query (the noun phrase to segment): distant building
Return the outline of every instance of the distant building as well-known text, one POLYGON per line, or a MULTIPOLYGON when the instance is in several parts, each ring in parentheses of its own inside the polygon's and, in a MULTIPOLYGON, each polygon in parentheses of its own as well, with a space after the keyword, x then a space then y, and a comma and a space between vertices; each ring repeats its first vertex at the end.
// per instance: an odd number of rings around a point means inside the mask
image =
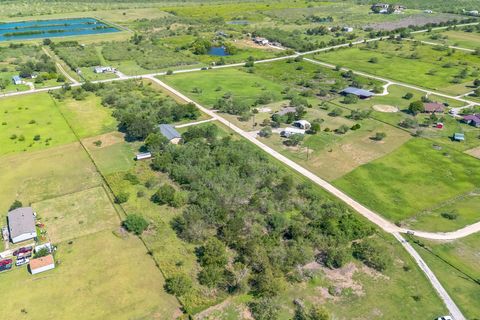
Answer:
POLYGON ((436 102, 431 102, 429 103, 425 103, 424 106, 424 112, 427 113, 442 113, 445 111, 445 107, 443 104, 436 102))
POLYGON ((465 135, 462 133, 454 133, 453 140, 458 141, 465 141, 465 135))
POLYGON ((431 14, 434 12, 431 10, 424 10, 424 13, 431 14))
POLYGON ((305 130, 303 129, 293 127, 290 127, 286 128, 280 132, 280 136, 287 138, 295 134, 305 134, 305 130))
POLYGON ((443 129, 444 128, 444 124, 442 122, 438 122, 435 126, 435 128, 439 129, 443 129))
POLYGON ((47 249, 49 253, 52 253, 52 246, 50 242, 47 243, 46 243, 39 245, 35 246, 34 251, 36 253, 37 253, 42 250, 45 249, 47 249))
POLYGON ((147 153, 140 153, 136 155, 135 159, 138 160, 150 159, 152 156, 153 155, 149 152, 145 152, 147 153))
POLYGON ((345 32, 353 32, 354 28, 350 27, 344 27, 341 29, 345 32))
POLYGON ((307 120, 298 120, 293 123, 293 126, 298 128, 306 130, 310 129, 311 125, 307 120))
POLYGON ((294 107, 285 107, 280 110, 281 111, 279 111, 275 113, 281 116, 283 116, 290 113, 296 113, 296 108, 294 107))
POLYGON ((23 83, 23 81, 20 76, 16 75, 17 76, 13 76, 12 79, 12 80, 15 85, 19 85, 23 83))
POLYGON ((38 237, 37 236, 35 222, 36 218, 32 208, 30 207, 21 207, 8 212, 7 216, 8 220, 8 224, 11 242, 16 243, 38 237))
POLYGON ((253 40, 256 44, 263 45, 267 45, 269 44, 269 40, 265 38, 261 37, 257 37, 253 38, 253 40))
POLYGON ((463 121, 466 123, 478 128, 479 126, 480 128, 480 114, 470 114, 472 115, 467 115, 463 117, 463 121))
POLYGON ((101 73, 111 73, 116 71, 116 69, 112 67, 106 66, 108 67, 101 66, 98 66, 94 67, 94 73, 100 74, 101 73))
POLYGON ((370 91, 354 87, 347 87, 347 88, 340 92, 344 95, 351 94, 358 96, 361 99, 367 99, 375 95, 371 92, 370 91))
POLYGON ((36 274, 50 270, 55 268, 55 265, 54 260, 52 255, 51 254, 46 256, 30 260, 30 265, 29 263, 31 275, 32 274, 36 274))
POLYGON ((170 142, 174 144, 178 144, 181 140, 181 135, 173 126, 166 124, 160 124, 159 126, 160 132, 163 136, 167 138, 170 142))

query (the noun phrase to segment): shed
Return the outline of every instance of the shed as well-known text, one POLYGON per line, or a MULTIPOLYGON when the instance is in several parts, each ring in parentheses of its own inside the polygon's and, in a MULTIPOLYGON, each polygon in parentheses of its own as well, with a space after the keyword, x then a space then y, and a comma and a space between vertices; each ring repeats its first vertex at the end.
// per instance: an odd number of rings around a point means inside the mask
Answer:
POLYGON ((29 263, 31 275, 32 274, 36 274, 50 270, 55 268, 55 265, 54 260, 52 255, 51 254, 46 256, 30 260, 30 265, 29 263))
POLYGON ((294 107, 285 107, 283 108, 277 112, 275 113, 281 116, 285 115, 289 113, 296 113, 296 108, 294 107))
POLYGON ((465 137, 463 133, 454 133, 453 139, 456 141, 465 141, 465 137))
POLYGON ((307 130, 310 129, 311 125, 307 120, 298 120, 293 123, 293 126, 298 127, 298 128, 307 130))
POLYGON ((22 80, 20 76, 16 75, 17 76, 13 76, 12 79, 12 80, 15 85, 18 85, 22 84, 23 81, 22 80))
POLYGON ((475 127, 480 127, 480 114, 470 114, 472 115, 467 115, 463 117, 463 121, 466 123, 471 125, 475 127))
POLYGON ((287 128, 286 128, 280 132, 280 136, 288 138, 289 137, 295 134, 305 134, 305 130, 298 128, 293 127, 289 127, 287 128))
POLYGON ((432 102, 428 103, 425 103, 424 106, 424 112, 427 113, 443 113, 445 109, 445 107, 443 104, 436 102, 432 102))
POLYGON ((27 240, 37 237, 35 222, 35 213, 31 207, 23 207, 12 210, 7 214, 10 237, 13 243, 16 243, 27 240))
POLYGON ((348 87, 342 91, 340 92, 344 95, 351 94, 358 96, 361 99, 366 99, 371 97, 374 96, 374 93, 370 92, 370 91, 354 87, 348 87))
POLYGON ((147 153, 140 153, 136 155, 135 159, 137 160, 141 160, 148 159, 152 157, 152 154, 149 152, 145 152, 147 153))
POLYGON ((160 132, 163 136, 167 138, 170 142, 174 144, 178 144, 181 140, 181 135, 173 126, 166 124, 160 124, 159 126, 160 132))

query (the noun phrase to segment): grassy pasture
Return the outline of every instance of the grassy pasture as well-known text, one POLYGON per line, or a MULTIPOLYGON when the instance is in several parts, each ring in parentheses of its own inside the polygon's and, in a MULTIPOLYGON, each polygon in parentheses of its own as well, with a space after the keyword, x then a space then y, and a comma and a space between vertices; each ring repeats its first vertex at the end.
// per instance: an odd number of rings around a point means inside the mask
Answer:
POLYGON ((427 241, 423 239, 418 239, 426 246, 428 250, 417 245, 414 245, 417 250, 435 274, 461 310, 468 319, 477 319, 480 312, 480 305, 477 303, 480 296, 480 285, 477 280, 480 279, 479 256, 480 236, 478 233, 462 239, 449 242, 445 242, 427 241), (477 279, 476 283, 473 279, 477 279))
POLYGON ((120 171, 126 171, 133 167, 134 163, 135 152, 139 145, 135 145, 122 141, 115 141, 112 143, 103 144, 99 147, 94 146, 92 142, 100 140, 100 141, 109 140, 112 134, 108 134, 98 137, 94 137, 87 142, 85 141, 91 155, 102 173, 107 174, 120 171))
POLYGON ((22 201, 25 205, 60 196, 65 194, 72 193, 96 186, 101 185, 101 180, 89 158, 81 146, 77 143, 73 143, 45 150, 18 154, 5 156, 0 157, 0 170, 2 178, 2 182, 0 185, 0 213, 4 214, 15 199, 22 201))
POLYGON ((452 94, 459 94, 471 91, 471 81, 476 77, 472 75, 480 66, 480 58, 471 54, 458 51, 449 56, 446 51, 440 51, 429 45, 416 45, 410 42, 395 43, 388 41, 380 41, 377 49, 370 49, 363 44, 353 48, 338 50, 316 54, 315 58, 320 60, 376 75, 432 89, 442 90, 452 94), (456 86, 452 90, 452 80, 460 75, 463 69, 468 69, 466 77, 460 79, 461 86, 456 86), (375 63, 370 62, 373 57, 379 61, 375 63), (411 58, 412 54, 416 54, 417 58, 411 58), (449 67, 444 67, 449 63, 449 67))
POLYGON ((44 149, 50 146, 55 146, 75 141, 75 137, 55 105, 51 97, 46 93, 41 93, 1 99, 0 108, 0 140, 2 143, 0 150, 0 155, 25 151, 34 151, 44 149), (34 135, 40 135, 39 141, 34 140, 34 135))
POLYGON ((48 234, 48 238, 55 243, 62 242, 76 238, 81 236, 85 236, 102 230, 111 229, 119 225, 118 217, 103 187, 96 187, 31 204, 38 214, 39 221, 45 224, 48 234))
POLYGON ((422 211, 431 209, 444 202, 471 192, 478 187, 480 176, 480 163, 476 159, 451 149, 435 150, 432 146, 432 142, 424 139, 414 139, 409 141, 401 147, 388 155, 360 167, 339 179, 334 181, 337 186, 371 209, 394 221, 402 221, 416 215, 422 211))
POLYGON ((173 296, 164 293, 163 287, 164 281, 160 273, 138 238, 133 236, 122 238, 117 237, 109 230, 74 239, 71 244, 66 242, 59 243, 56 255, 56 268, 47 273, 31 276, 24 267, 17 268, 10 272, 0 275, 3 289, 0 294, 2 301, 2 315, 9 319, 57 319, 62 318, 79 319, 169 319, 178 313, 179 305, 173 296), (26 312, 22 313, 23 308, 26 312))
POLYGON ((480 47, 480 34, 475 32, 467 32, 459 30, 453 30, 449 31, 436 31, 425 33, 416 34, 415 39, 439 44, 452 46, 456 46, 473 50, 480 47))

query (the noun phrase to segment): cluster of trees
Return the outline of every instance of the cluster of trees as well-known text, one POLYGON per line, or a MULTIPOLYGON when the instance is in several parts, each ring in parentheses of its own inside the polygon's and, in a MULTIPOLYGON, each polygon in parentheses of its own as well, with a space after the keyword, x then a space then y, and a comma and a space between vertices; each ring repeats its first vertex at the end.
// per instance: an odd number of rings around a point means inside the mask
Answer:
POLYGON ((70 41, 54 42, 50 42, 50 46, 55 53, 63 60, 68 64, 71 69, 75 70, 80 67, 90 67, 97 66, 101 64, 101 62, 94 45, 82 45, 75 41, 70 41))
MULTIPOLYGON (((373 228, 360 220, 344 206, 326 198, 309 183, 297 184, 291 175, 269 161, 266 156, 244 141, 236 141, 228 137, 220 138, 215 124, 191 128, 184 134, 185 142, 181 145, 162 144, 153 161, 153 167, 169 174, 170 178, 188 192, 188 201, 181 215, 172 221, 172 226, 182 239, 198 245, 197 256, 202 269, 198 275, 199 281, 206 286, 231 293, 238 292, 251 292, 260 297, 276 296, 286 280, 298 279, 298 267, 316 259, 333 268, 340 267, 352 258, 354 251, 359 259, 375 267, 388 266, 389 261, 370 253, 376 248, 374 244, 366 249, 352 247, 352 242, 358 242, 374 233, 373 228)), ((169 285, 175 287, 180 283, 183 290, 186 286, 184 279, 173 279, 169 285)))

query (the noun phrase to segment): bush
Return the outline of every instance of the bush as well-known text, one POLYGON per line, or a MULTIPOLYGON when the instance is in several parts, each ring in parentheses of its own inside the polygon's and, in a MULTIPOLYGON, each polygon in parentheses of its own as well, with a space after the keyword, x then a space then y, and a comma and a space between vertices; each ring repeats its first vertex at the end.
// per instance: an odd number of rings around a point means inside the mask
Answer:
POLYGON ((421 112, 424 112, 424 103, 421 101, 415 101, 411 103, 410 104, 408 110, 414 115, 416 115, 421 112))
POLYGON ((446 219, 451 220, 456 220, 458 217, 458 213, 454 212, 444 212, 440 214, 442 215, 441 216, 446 219))
POLYGON ((19 208, 23 206, 22 202, 18 200, 15 200, 10 207, 8 211, 11 211, 15 209, 19 208))
POLYGON ((187 277, 188 276, 182 274, 178 274, 166 279, 165 288, 166 291, 177 296, 182 296, 189 292, 192 288, 192 284, 191 279, 187 277))
POLYGON ((160 205, 168 204, 171 205, 173 204, 176 191, 175 190, 171 185, 165 184, 164 184, 153 194, 151 200, 156 203, 160 205))
POLYGON ((272 128, 269 126, 267 126, 263 128, 259 131, 259 136, 268 138, 269 137, 272 135, 272 128))
POLYGON ((407 93, 403 96, 403 99, 409 100, 413 98, 413 94, 409 92, 407 93))
POLYGON ((148 223, 142 216, 134 214, 130 214, 132 215, 128 215, 125 221, 123 221, 123 225, 129 232, 133 232, 137 235, 141 235, 146 228, 147 228, 149 224, 148 223))
POLYGON ((363 241, 352 245, 353 252, 353 256, 364 263, 368 266, 377 270, 381 272, 387 269, 387 268, 391 263, 391 258, 386 252, 385 248, 380 247, 379 244, 370 239, 368 239, 363 241))
POLYGON ((280 307, 276 301, 271 298, 261 298, 257 300, 250 303, 249 307, 254 319, 259 320, 274 320, 278 318, 280 307))
POLYGON ((130 172, 128 172, 124 175, 124 179, 129 181, 131 184, 136 185, 140 183, 140 182, 137 176, 134 174, 130 172))
POLYGON ((377 141, 381 141, 386 137, 386 133, 382 132, 377 132, 373 138, 373 140, 377 141))
POLYGON ((129 198, 129 193, 122 191, 118 193, 115 198, 115 202, 118 204, 121 204, 127 202, 129 198))

